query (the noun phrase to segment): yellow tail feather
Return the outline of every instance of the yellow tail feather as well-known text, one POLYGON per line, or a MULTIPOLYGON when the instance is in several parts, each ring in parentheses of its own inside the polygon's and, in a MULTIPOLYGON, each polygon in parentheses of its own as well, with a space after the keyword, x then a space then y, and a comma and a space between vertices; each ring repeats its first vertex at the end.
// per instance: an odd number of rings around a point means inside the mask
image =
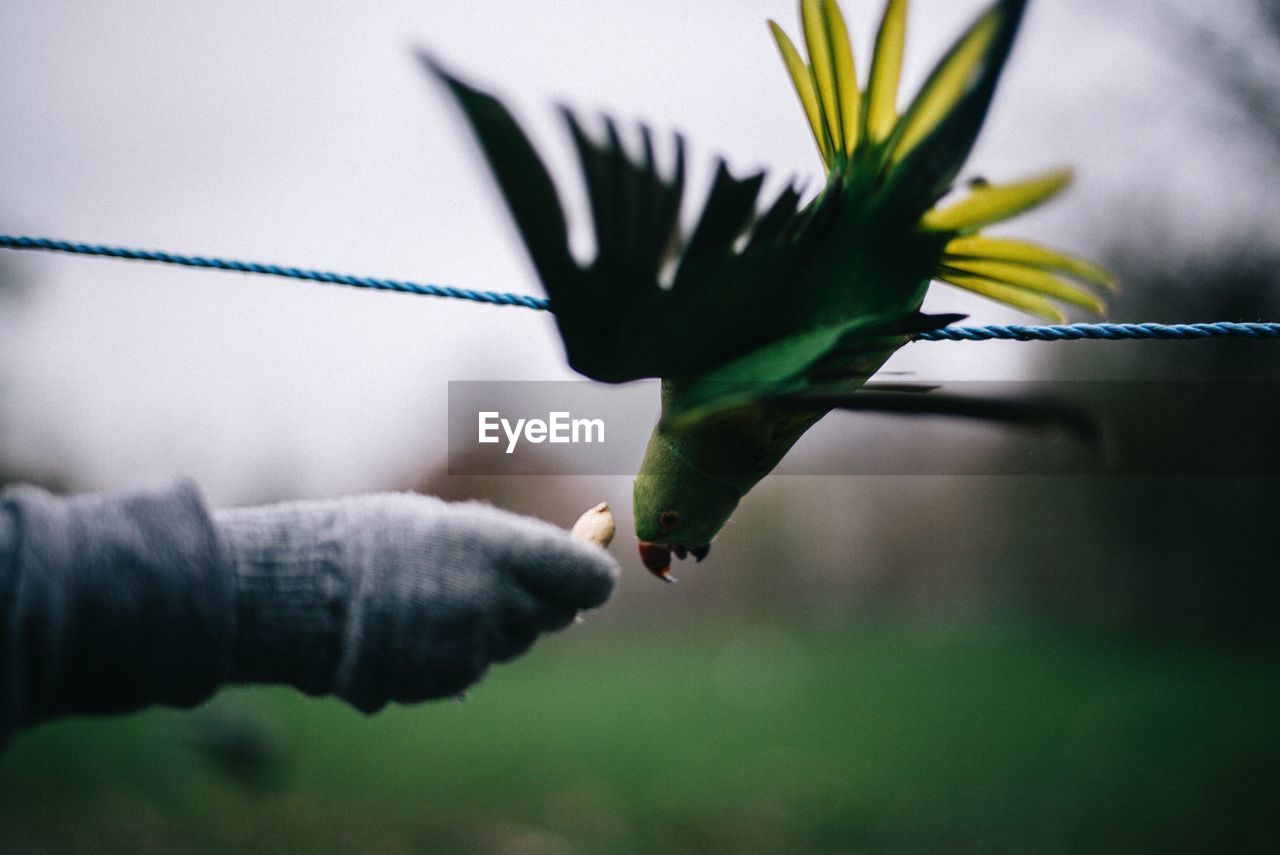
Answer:
POLYGON ((862 112, 862 99, 856 75, 855 60, 845 20, 835 0, 823 0, 823 13, 826 32, 831 44, 831 52, 834 62, 837 100, 841 107, 841 119, 844 155, 851 156, 859 143, 861 134, 862 112))
POLYGON ((835 64, 819 0, 802 0, 802 21, 806 45, 809 53, 811 70, 818 94, 824 131, 834 151, 844 151, 840 116, 841 105, 838 101, 835 78, 835 64))
POLYGON ((806 116, 824 164, 829 166, 833 159, 833 153, 826 137, 817 94, 811 71, 804 62, 791 40, 776 22, 769 20, 769 25, 806 116))
POLYGON ((906 37, 907 0, 889 0, 878 34, 869 79, 865 123, 866 138, 878 143, 889 137, 898 121, 897 102, 906 37))
POLYGON ((969 276, 956 272, 939 274, 942 281, 1021 310, 1054 323, 1061 323, 1066 320, 1065 315, 1052 302, 1029 291, 976 276, 969 276))
POLYGON ((1072 182, 1073 174, 1070 169, 1059 169, 1038 177, 1007 185, 982 185, 974 188, 968 197, 948 207, 930 211, 921 220, 922 227, 929 231, 942 232, 971 233, 985 226, 1008 219, 1046 202, 1064 190, 1072 182))
MULTIPOLYGON (((847 26, 836 0, 799 0, 800 14, 808 63, 775 21, 768 22, 827 168, 894 170, 957 110, 980 81, 990 81, 990 61, 1000 61, 1007 46, 1009 15, 1020 13, 1016 3, 997 2, 966 31, 944 57, 900 117, 898 101, 910 0, 887 0, 877 36, 865 90, 859 88, 847 26), (869 157, 854 157, 861 147, 869 157)), ((937 279, 1057 323, 1066 319, 1054 302, 1074 305, 1102 315, 1106 306, 1097 295, 1075 283, 1113 290, 1116 277, 1096 264, 1036 244, 977 235, 983 227, 1012 218, 1051 199, 1067 187, 1072 177, 1070 170, 1059 170, 1008 185, 981 184, 958 202, 929 211, 920 219, 920 229, 952 236, 939 263, 937 279)))
POLYGON ((898 162, 936 128, 971 86, 979 73, 998 32, 999 24, 997 8, 993 8, 982 16, 950 51, 921 89, 894 131, 893 152, 889 159, 891 164, 898 162))
POLYGON ((1099 315, 1105 314, 1105 304, 1095 295, 1044 270, 999 261, 955 259, 945 261, 942 276, 953 271, 1024 289, 1066 303, 1078 306, 1099 315))
POLYGON ((956 238, 947 244, 945 251, 948 260, 966 259, 1000 261, 1060 273, 1082 282, 1114 292, 1117 284, 1115 274, 1089 261, 1037 244, 1005 238, 995 238, 977 235, 956 238))

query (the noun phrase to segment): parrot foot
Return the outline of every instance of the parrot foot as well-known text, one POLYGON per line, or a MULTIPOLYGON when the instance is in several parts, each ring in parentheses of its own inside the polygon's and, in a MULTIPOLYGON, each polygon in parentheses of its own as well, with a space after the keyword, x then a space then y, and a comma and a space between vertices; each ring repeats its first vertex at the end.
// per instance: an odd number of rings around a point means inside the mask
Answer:
POLYGON ((691 555, 700 563, 709 554, 710 544, 692 548, 681 545, 673 545, 644 542, 640 542, 638 546, 642 562, 653 575, 665 582, 672 583, 678 580, 669 575, 673 556, 681 560, 691 555))

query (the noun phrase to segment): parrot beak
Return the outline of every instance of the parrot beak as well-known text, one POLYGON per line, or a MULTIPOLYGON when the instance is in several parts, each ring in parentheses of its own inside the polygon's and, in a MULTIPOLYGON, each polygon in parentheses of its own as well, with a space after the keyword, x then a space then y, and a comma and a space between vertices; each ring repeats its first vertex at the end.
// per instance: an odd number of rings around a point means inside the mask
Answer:
POLYGON ((646 542, 639 542, 639 551, 641 559, 647 569, 656 576, 666 582, 675 582, 673 578, 669 576, 673 552, 676 557, 682 560, 691 554, 699 562, 706 558, 710 550, 710 544, 694 548, 689 548, 682 545, 673 546, 646 542))
POLYGON ((639 542, 639 552, 642 562, 649 571, 662 580, 669 582, 674 581, 669 577, 672 549, 668 545, 643 542, 639 542))

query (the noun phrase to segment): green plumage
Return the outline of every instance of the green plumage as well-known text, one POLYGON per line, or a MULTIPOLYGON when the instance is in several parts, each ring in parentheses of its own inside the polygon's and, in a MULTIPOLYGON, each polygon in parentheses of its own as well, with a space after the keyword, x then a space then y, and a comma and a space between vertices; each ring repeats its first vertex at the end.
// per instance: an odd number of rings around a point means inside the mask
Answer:
POLYGON ((598 251, 590 264, 578 264, 570 251, 565 216, 550 176, 527 138, 501 102, 426 61, 459 102, 479 140, 549 297, 572 368, 593 379, 613 383, 653 377, 663 378, 663 410, 636 481, 636 529, 641 541, 675 547, 708 545, 746 492, 773 469, 799 437, 833 407, 920 411, 929 407, 882 393, 857 392, 911 333, 944 325, 958 316, 926 317, 919 310, 931 280, 939 279, 1049 318, 1061 319, 1055 301, 1101 309, 1101 301, 1078 284, 1109 285, 1111 277, 1092 264, 1036 245, 978 236, 979 229, 1039 204, 1066 187, 1070 175, 1060 172, 1008 186, 976 185, 966 199, 940 210, 980 130, 1027 1, 999 0, 950 49, 900 116, 896 104, 908 3, 888 0, 865 90, 859 87, 842 15, 834 0, 801 0, 808 64, 777 24, 770 24, 827 170, 825 187, 806 204, 793 186, 761 203, 762 173, 736 179, 721 161, 707 198, 688 235, 679 230, 685 178, 684 141, 676 135, 672 168, 658 168, 652 132, 640 127, 638 152, 627 152, 614 121, 606 119, 602 139, 593 139, 570 110, 563 112, 585 176, 598 251))

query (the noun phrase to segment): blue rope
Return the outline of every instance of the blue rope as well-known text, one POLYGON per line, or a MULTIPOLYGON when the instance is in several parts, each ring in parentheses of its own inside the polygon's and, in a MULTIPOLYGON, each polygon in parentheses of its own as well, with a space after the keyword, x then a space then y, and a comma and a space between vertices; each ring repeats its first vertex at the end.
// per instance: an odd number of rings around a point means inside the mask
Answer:
POLYGON ((1154 323, 1112 323, 1034 326, 1020 325, 948 328, 917 334, 916 339, 923 341, 980 341, 1001 340, 1024 341, 1119 340, 1190 340, 1220 338, 1280 339, 1280 323, 1242 323, 1219 322, 1169 325, 1154 323))
MULTIPOLYGON (((59 240, 0 234, 0 248, 48 251, 142 261, 263 275, 386 291, 465 300, 499 306, 514 306, 550 312, 551 306, 547 299, 526 295, 475 290, 397 280, 347 275, 292 267, 71 242, 59 240)), ((1024 341, 1116 340, 1196 340, 1214 338, 1280 339, 1280 323, 1238 323, 1221 322, 1169 325, 1152 323, 1126 324, 1107 323, 1040 326, 1017 325, 949 328, 916 334, 917 341, 980 341, 1001 340, 1024 341)))
POLYGON ((539 310, 549 310, 549 300, 532 296, 482 291, 388 279, 356 276, 268 264, 173 254, 165 252, 130 249, 41 238, 17 237, 0 234, 0 248, 49 251, 133 260, 264 275, 387 291, 457 299, 502 306, 518 306, 539 310))

